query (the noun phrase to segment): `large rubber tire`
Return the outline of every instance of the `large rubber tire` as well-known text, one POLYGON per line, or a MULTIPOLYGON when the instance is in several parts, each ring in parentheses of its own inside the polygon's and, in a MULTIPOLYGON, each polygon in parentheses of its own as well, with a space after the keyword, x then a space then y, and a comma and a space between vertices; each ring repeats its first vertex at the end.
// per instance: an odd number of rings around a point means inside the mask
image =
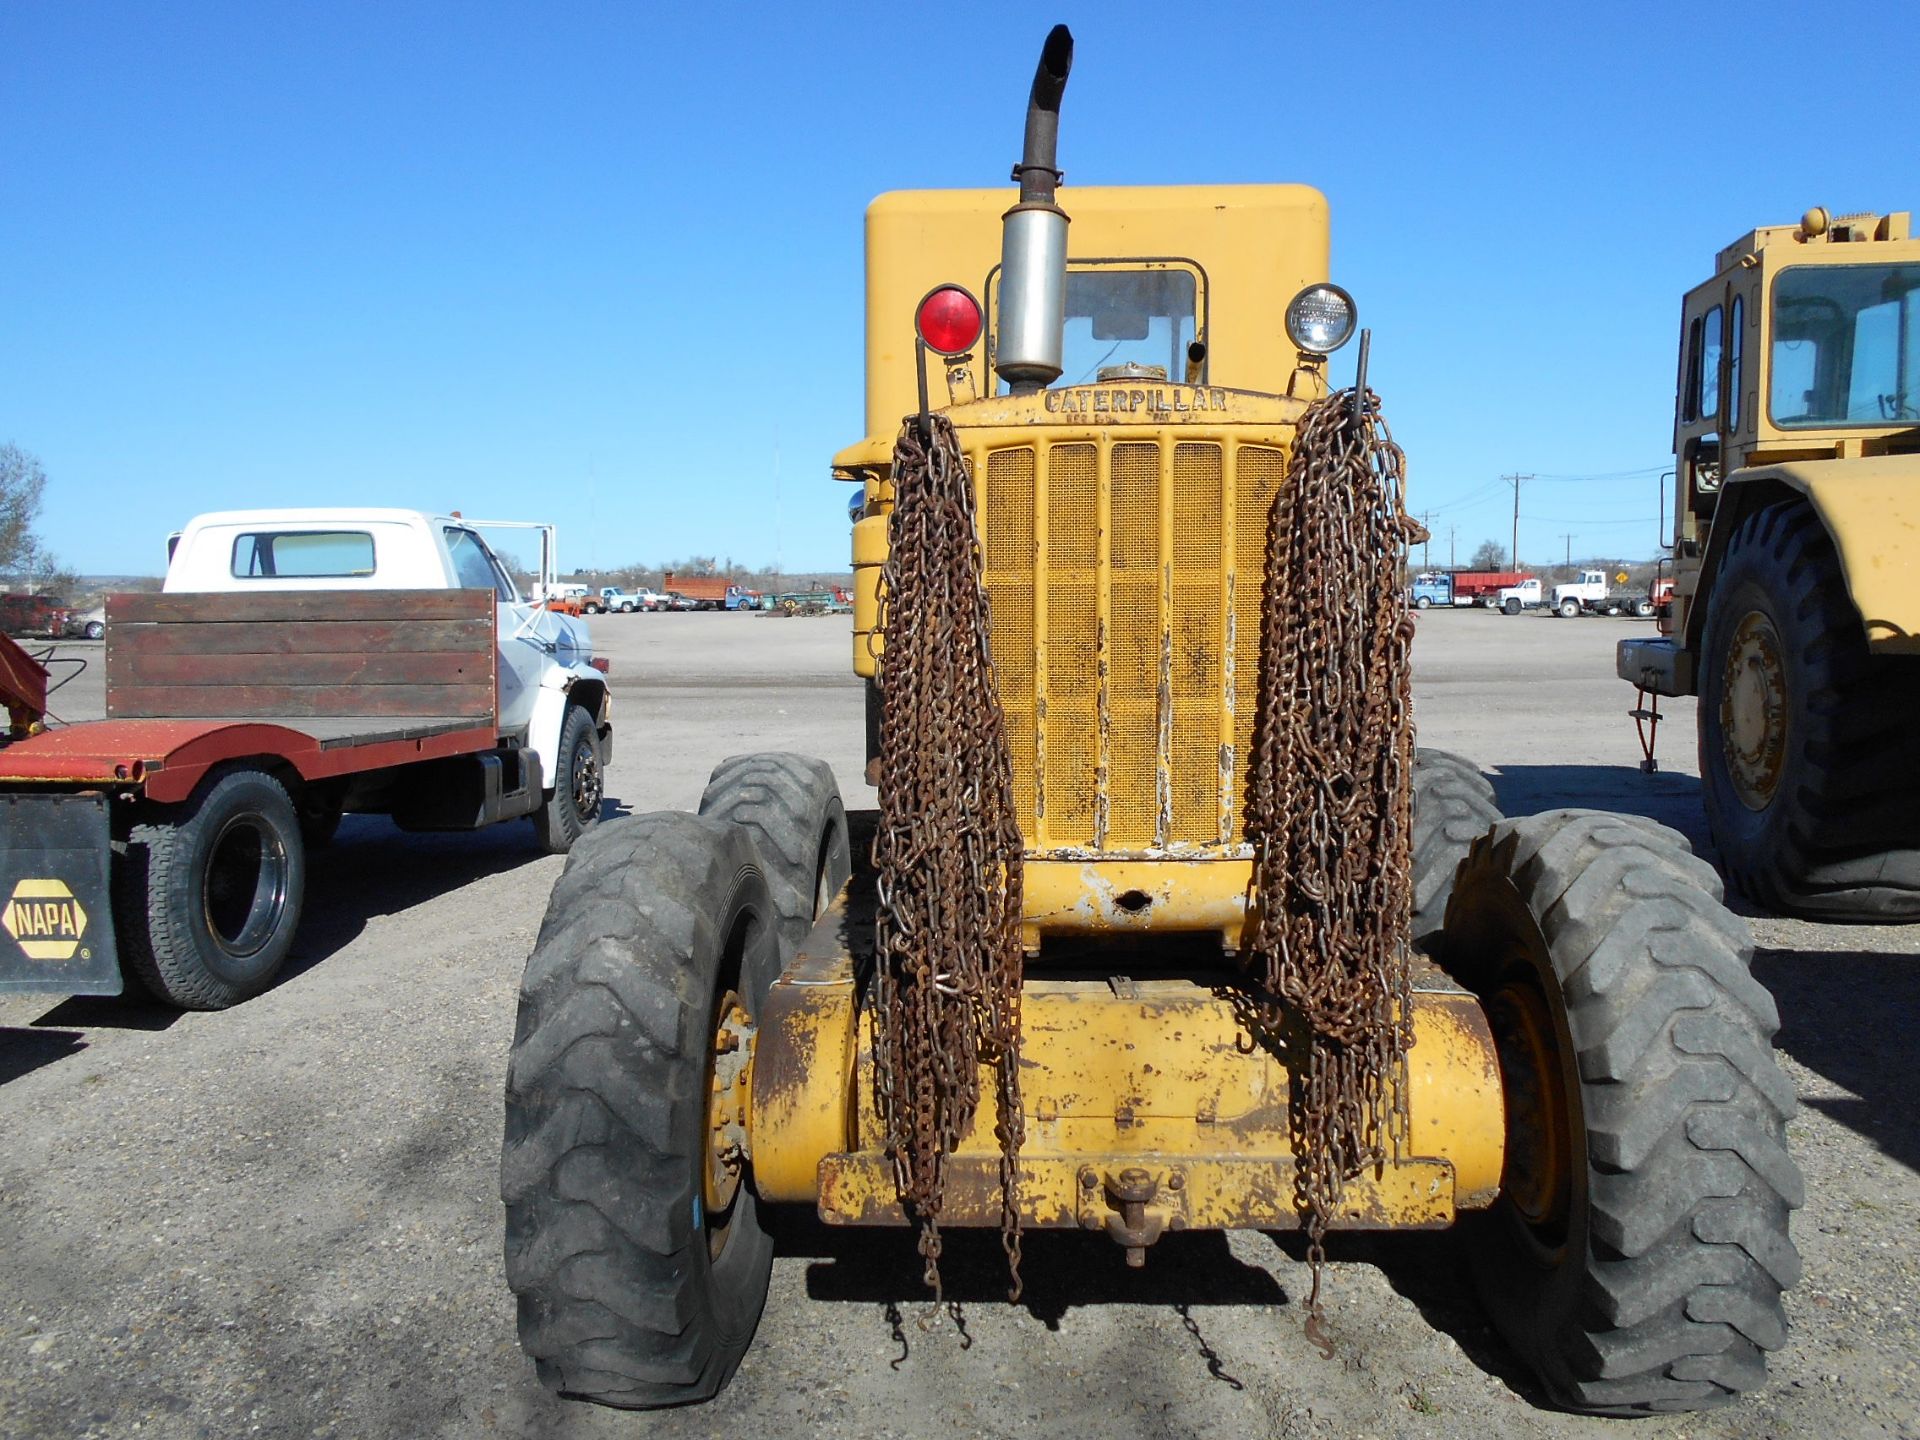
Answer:
POLYGON ((84 627, 84 638, 91 640, 99 640, 103 638, 105 627, 102 621, 88 621, 84 627))
POLYGON ((112 868, 113 907, 120 956, 127 974, 158 1001, 184 1009, 221 1010, 266 990, 283 967, 298 927, 305 885, 305 849, 295 808, 285 787, 271 775, 249 767, 213 772, 185 803, 148 810, 115 847, 112 868))
POLYGON ((1430 598, 1425 596, 1420 596, 1414 602, 1415 609, 1424 610, 1430 608, 1431 602, 1430 598))
POLYGON ((531 816, 540 845, 550 854, 565 854, 600 817, 604 792, 604 769, 598 736, 591 714, 581 705, 569 704, 564 717, 557 751, 558 761, 553 788, 531 816))
POLYGON ((1646 619, 1654 617, 1656 606, 1650 597, 1640 597, 1633 602, 1632 613, 1636 618, 1646 619))
POLYGON ((1786 1339, 1781 1294, 1801 1273, 1787 1218, 1803 1201, 1802 1177, 1785 1149, 1785 1127, 1795 1096, 1769 1045, 1779 1020, 1771 995, 1750 975, 1748 929, 1719 902, 1719 880, 1676 831, 1639 819, 1569 809, 1503 823, 1475 846, 1458 875, 1442 941, 1446 966, 1483 999, 1500 1053, 1510 1129, 1502 1198, 1469 1226, 1477 1284, 1498 1328, 1535 1369, 1556 1401, 1575 1410, 1622 1415, 1712 1407, 1765 1382, 1765 1354, 1786 1339))
POLYGON ((1411 935, 1415 944, 1427 949, 1441 928, 1457 869, 1474 841, 1502 818, 1490 783, 1477 767, 1463 757, 1435 749, 1420 749, 1415 752, 1412 780, 1412 845, 1413 917, 1411 935))
POLYGON ((1522 603, 1518 598, 1510 597, 1500 603, 1500 608, 1503 613, 1510 616, 1517 615, 1521 612, 1522 603))
POLYGON ((1832 543, 1809 504, 1797 501, 1756 511, 1733 533, 1708 602, 1698 704, 1701 773, 1707 818, 1727 874, 1742 891, 1769 908, 1820 919, 1884 921, 1920 916, 1920 658, 1870 655, 1832 543))
POLYGON ((500 1193, 506 1204, 505 1270, 518 1302, 519 1337, 545 1385, 560 1395, 625 1408, 670 1406, 711 1398, 729 1381, 751 1341, 768 1292, 773 1248, 745 1180, 722 1216, 703 1204, 703 1172, 710 1162, 709 1105, 721 998, 732 994, 756 1018, 781 965, 771 901, 751 843, 742 828, 682 813, 664 812, 607 823, 582 839, 556 885, 524 979, 507 1083, 500 1193))
POLYGON ((851 854, 847 820, 834 772, 824 761, 794 753, 766 752, 730 757, 715 767, 699 805, 700 815, 739 824, 749 832, 764 869, 775 907, 785 954, 790 955, 851 874, 851 854))
POLYGON ((1564 618, 1574 618, 1580 615, 1582 606, 1578 600, 1570 598, 1560 601, 1556 608, 1559 615, 1564 618))

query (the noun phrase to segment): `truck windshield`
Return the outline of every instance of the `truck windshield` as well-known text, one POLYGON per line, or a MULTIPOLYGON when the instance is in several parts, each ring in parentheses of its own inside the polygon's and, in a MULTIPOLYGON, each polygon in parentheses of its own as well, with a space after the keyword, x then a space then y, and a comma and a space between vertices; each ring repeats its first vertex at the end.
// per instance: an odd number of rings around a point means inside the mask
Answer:
POLYGON ((1920 325, 1915 324, 1915 292, 1920 289, 1920 265, 1793 266, 1782 271, 1774 285, 1769 410, 1774 423, 1784 429, 1840 425, 1881 425, 1920 420, 1920 325))
MULTIPOLYGON (((1177 383, 1184 380, 1187 348, 1196 337, 1197 287, 1194 271, 1182 268, 1128 268, 1118 265, 1069 267, 1066 286, 1063 364, 1059 385, 1093 384, 1102 368, 1130 364, 1160 369, 1167 379, 1177 383)), ((1000 382, 999 393, 1008 393, 1005 381, 1000 382)))

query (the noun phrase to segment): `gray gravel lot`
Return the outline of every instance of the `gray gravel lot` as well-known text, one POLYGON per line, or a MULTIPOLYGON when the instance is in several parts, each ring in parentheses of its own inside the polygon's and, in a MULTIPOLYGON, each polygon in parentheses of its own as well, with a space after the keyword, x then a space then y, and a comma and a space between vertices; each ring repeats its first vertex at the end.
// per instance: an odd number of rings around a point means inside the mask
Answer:
MULTIPOLYGON (((1920 1218, 1920 1135, 1907 1058, 1920 1028, 1920 927, 1846 928, 1753 916, 1757 970, 1781 1000, 1783 1060, 1803 1103, 1789 1131, 1810 1192, 1795 1229, 1807 1277, 1787 1301, 1795 1332, 1766 1391, 1719 1413, 1640 1421, 1595 1421, 1552 1412, 1485 1326, 1449 1236, 1335 1237, 1327 1297, 1338 1358, 1324 1362, 1301 1334, 1305 1268, 1297 1241, 1258 1234, 1169 1236, 1134 1273, 1106 1240, 1046 1233, 1027 1240, 1027 1300, 1009 1308, 996 1236, 950 1236, 946 1274, 960 1314, 929 1325, 909 1236, 829 1231, 802 1214, 784 1222, 770 1301, 754 1347, 731 1389, 710 1406, 640 1418, 551 1400, 519 1352, 500 1266, 502 1211, 495 1194, 503 1075, 520 972, 561 861, 537 856, 524 824, 469 836, 405 837, 378 819, 348 819, 337 846, 315 858, 307 913, 285 983, 235 1011, 178 1016, 108 1001, 0 996, 0 1436, 722 1436, 804 1434, 943 1437, 1062 1433, 1120 1436, 1920 1436, 1920 1294, 1910 1242, 1920 1218)), ((1626 687, 1612 678, 1611 647, 1635 622, 1429 611, 1419 619, 1415 682, 1422 742, 1465 753, 1493 772, 1508 813, 1572 804, 1633 810, 1678 826, 1703 845, 1690 703, 1674 703, 1657 776, 1639 774, 1626 687)), ((811 751, 834 764, 850 809, 874 803, 862 780, 862 706, 845 621, 714 614, 600 617, 592 628, 613 666, 617 747, 607 787, 623 811, 692 806, 722 756, 768 747, 811 751)), ((101 713, 98 665, 54 702, 73 719, 101 713)))

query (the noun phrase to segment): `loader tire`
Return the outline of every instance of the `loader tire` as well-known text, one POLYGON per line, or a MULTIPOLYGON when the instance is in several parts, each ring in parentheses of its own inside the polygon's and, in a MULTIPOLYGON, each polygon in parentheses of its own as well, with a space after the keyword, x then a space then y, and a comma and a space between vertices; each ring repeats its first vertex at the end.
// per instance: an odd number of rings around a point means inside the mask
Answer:
POLYGON ((1470 761, 1448 752, 1421 748, 1415 752, 1412 780, 1412 848, 1413 919, 1410 934, 1415 944, 1427 949, 1441 928, 1457 869, 1474 841, 1502 818, 1490 783, 1470 761))
POLYGON ((261 993, 273 982, 284 964, 299 924, 306 870, 300 823, 287 789, 273 776, 250 767, 212 772, 185 803, 149 809, 115 850, 112 868, 113 906, 121 959, 131 978, 158 1001, 184 1010, 220 1010, 261 993))
POLYGON ((823 761, 793 753, 767 752, 730 757, 715 767, 699 805, 700 815, 741 825, 749 831, 769 884, 785 954, 790 956, 851 875, 851 854, 847 818, 832 768, 823 761))
POLYGON ((591 714, 581 705, 569 704, 565 711, 557 751, 557 766, 553 788, 531 816, 539 844, 549 854, 566 854, 580 837, 599 822, 604 794, 604 767, 600 742, 591 714))
POLYGON ((1557 1403, 1582 1412, 1622 1415, 1701 1409, 1765 1383, 1767 1354, 1787 1336, 1781 1294, 1801 1273, 1787 1218, 1803 1201, 1802 1179, 1784 1144, 1795 1095, 1769 1044, 1779 1020, 1771 995, 1750 975, 1747 926, 1720 903, 1718 876, 1666 827, 1590 811, 1560 810, 1501 824, 1474 846, 1457 879, 1443 938, 1447 967, 1483 999, 1499 1053, 1510 1129, 1501 1199, 1469 1227, 1477 1286, 1498 1328, 1534 1368, 1557 1403))
POLYGON ((710 1201, 716 1066, 722 1053, 751 1053, 716 1042, 735 1004, 755 1020, 781 965, 772 905, 752 845, 741 828, 676 811, 607 822, 581 838, 556 885, 523 981, 506 1091, 501 1193, 506 1206, 505 1271, 518 1303, 518 1334, 544 1385, 561 1396, 636 1410, 709 1399, 727 1384, 750 1343, 767 1295, 774 1246, 761 1221, 749 1175, 738 1175, 724 1205, 710 1201))
POLYGON ((1920 662, 1916 657, 1871 655, 1830 537, 1808 503, 1799 501, 1767 507, 1748 517, 1733 534, 1708 602, 1698 707, 1703 798, 1709 825, 1728 875, 1739 889, 1770 909, 1817 919, 1885 922, 1920 917, 1920 662))

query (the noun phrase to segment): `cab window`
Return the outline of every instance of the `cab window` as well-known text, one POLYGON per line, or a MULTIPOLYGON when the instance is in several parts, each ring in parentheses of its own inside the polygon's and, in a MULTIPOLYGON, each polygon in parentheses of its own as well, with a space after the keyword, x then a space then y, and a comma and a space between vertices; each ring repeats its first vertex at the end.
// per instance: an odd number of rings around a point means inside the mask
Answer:
POLYGON ((1740 429, 1744 380, 1743 373, 1743 340, 1744 308, 1742 296, 1735 296, 1730 303, 1728 337, 1728 391, 1725 430, 1730 436, 1740 429))
POLYGON ((1697 377, 1698 389, 1694 413, 1697 418, 1710 419, 1718 415, 1720 407, 1720 374, 1722 354, 1723 311, 1717 304, 1702 319, 1697 377))
POLYGON ((231 559, 231 575, 236 578, 295 578, 304 579, 369 577, 375 573, 374 539, 370 533, 358 531, 271 531, 242 533, 235 538, 231 559))
POLYGON ((1785 428, 1843 425, 1882 425, 1920 420, 1920 314, 1916 314, 1916 293, 1920 291, 1920 265, 1793 266, 1782 271, 1775 281, 1768 410, 1775 424, 1785 428))
MULTIPOLYGON (((1198 267, 1185 262, 1122 263, 1069 261, 1066 289, 1062 372, 1057 385, 1094 384, 1102 370, 1130 364, 1161 372, 1162 377, 1177 384, 1185 380, 1188 349, 1202 329, 1204 300, 1198 267)), ((988 288, 997 306, 999 273, 996 269, 988 288)), ((999 382, 998 393, 1008 393, 1005 381, 999 382)))

